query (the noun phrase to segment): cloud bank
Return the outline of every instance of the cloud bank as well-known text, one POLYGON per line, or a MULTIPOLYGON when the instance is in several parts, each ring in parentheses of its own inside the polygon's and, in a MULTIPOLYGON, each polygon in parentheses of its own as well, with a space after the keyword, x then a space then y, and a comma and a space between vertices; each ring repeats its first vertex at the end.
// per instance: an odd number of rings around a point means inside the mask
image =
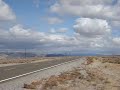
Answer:
MULTIPOLYGON (((70 30, 69 27, 63 28, 65 27, 62 27, 56 30, 57 29, 52 28, 49 33, 47 32, 42 32, 33 30, 29 28, 27 28, 23 25, 19 24, 12 26, 7 30, 2 28, 0 28, 0 48, 1 50, 10 49, 14 50, 18 49, 22 49, 26 48, 41 51, 45 51, 50 53, 53 52, 69 52, 74 53, 76 52, 80 54, 92 53, 97 54, 120 54, 120 37, 113 34, 115 27, 119 29, 120 21, 120 0, 59 0, 52 5, 51 5, 49 9, 51 14, 58 14, 54 17, 51 17, 47 18, 47 22, 51 25, 54 25, 63 23, 64 21, 56 16, 65 16, 64 17, 68 16, 72 18, 71 16, 75 16, 76 18, 73 23, 75 23, 71 26, 73 31, 72 35, 68 35, 64 33, 71 31, 70 30)), ((12 21, 16 19, 16 16, 10 7, 10 6, 6 4, 3 0, 0 0, 0 21, 12 21)))

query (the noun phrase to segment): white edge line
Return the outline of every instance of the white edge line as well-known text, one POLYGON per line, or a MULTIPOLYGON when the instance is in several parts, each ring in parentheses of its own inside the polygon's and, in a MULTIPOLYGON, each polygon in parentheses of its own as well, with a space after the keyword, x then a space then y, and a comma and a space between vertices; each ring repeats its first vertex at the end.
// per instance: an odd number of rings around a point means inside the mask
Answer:
POLYGON ((0 79, 0 83, 10 80, 18 78, 24 76, 32 74, 38 72, 46 70, 52 68, 65 64, 76 61, 76 60, 80 60, 79 59, 75 59, 75 60, 70 61, 59 64, 55 65, 45 68, 38 70, 27 73, 13 77, 7 79, 1 80, 0 79))

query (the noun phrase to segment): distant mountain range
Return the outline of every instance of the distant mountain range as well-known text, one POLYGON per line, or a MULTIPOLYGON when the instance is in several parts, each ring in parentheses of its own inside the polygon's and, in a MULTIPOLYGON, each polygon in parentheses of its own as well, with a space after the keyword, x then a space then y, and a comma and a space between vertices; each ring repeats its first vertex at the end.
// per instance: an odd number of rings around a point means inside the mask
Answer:
POLYGON ((36 57, 37 55, 38 54, 30 53, 18 52, 8 52, 10 53, 6 52, 0 52, 0 57, 5 58, 19 58, 32 57, 36 57))
POLYGON ((26 52, 27 53, 23 52, 0 52, 0 58, 19 58, 32 57, 38 57, 42 56, 49 57, 55 57, 66 56, 63 54, 38 54, 32 53, 28 52, 30 53, 26 52))
POLYGON ((49 57, 55 57, 68 56, 100 56, 102 55, 98 55, 86 54, 70 54, 72 55, 68 54, 53 54, 55 53, 51 54, 38 54, 30 52, 25 52, 27 53, 23 52, 0 52, 0 59, 3 58, 19 58, 32 57, 42 57, 40 56, 49 57))
POLYGON ((48 54, 44 56, 48 57, 55 57, 66 56, 63 54, 48 54))

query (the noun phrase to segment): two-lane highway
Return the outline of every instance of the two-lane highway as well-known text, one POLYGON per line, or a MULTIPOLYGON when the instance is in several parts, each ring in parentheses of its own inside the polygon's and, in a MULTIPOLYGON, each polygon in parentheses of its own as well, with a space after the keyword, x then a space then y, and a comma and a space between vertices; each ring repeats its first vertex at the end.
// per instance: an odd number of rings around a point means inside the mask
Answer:
POLYGON ((76 57, 72 58, 74 57, 71 58, 67 58, 65 57, 64 59, 54 60, 42 62, 32 63, 23 64, 11 66, 4 67, 0 67, 0 81, 10 78, 21 75, 27 73, 38 70, 49 67, 55 65, 66 62, 78 59, 79 57, 74 58, 76 57))

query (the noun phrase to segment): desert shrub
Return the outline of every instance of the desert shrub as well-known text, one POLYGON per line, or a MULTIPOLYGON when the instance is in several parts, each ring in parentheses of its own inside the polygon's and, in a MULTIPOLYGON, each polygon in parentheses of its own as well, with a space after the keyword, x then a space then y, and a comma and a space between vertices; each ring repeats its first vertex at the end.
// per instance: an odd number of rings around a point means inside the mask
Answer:
POLYGON ((22 88, 31 89, 36 89, 36 85, 30 84, 24 84, 24 87, 22 88))
POLYGON ((102 57, 102 62, 105 63, 111 63, 120 64, 120 57, 104 57, 103 59, 102 57))
POLYGON ((94 60, 97 60, 97 57, 87 57, 87 63, 88 65, 94 62, 94 60))

